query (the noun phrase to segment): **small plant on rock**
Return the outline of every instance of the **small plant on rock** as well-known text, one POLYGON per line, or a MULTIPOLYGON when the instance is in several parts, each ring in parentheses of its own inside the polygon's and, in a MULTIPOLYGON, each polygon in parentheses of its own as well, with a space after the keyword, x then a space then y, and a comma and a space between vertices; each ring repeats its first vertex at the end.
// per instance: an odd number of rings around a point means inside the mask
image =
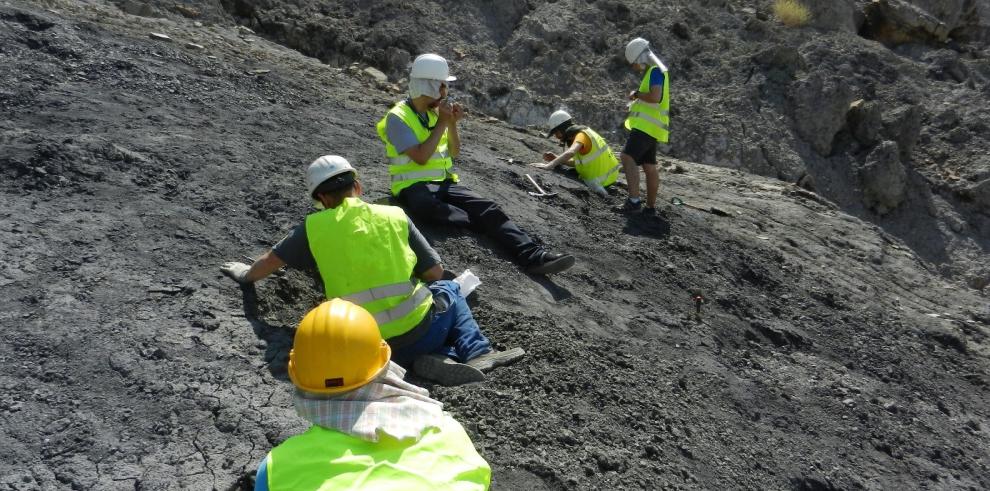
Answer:
POLYGON ((775 0, 774 7, 774 14, 783 24, 789 27, 798 27, 807 23, 810 18, 810 13, 807 7, 797 0, 775 0))

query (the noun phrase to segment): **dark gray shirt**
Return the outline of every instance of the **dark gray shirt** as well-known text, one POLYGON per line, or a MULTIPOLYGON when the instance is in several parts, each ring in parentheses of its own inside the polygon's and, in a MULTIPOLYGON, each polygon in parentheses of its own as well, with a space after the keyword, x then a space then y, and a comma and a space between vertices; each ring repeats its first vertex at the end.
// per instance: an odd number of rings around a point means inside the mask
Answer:
MULTIPOLYGON (((306 233, 305 222, 294 228, 279 242, 273 248, 274 254, 292 268, 306 270, 317 270, 315 259, 310 249, 306 233)), ((414 274, 418 275, 440 263, 440 257, 410 220, 408 224, 409 234, 408 241, 417 258, 417 262, 414 268, 414 274)))
POLYGON ((389 141, 395 148, 400 155, 407 150, 421 143, 416 136, 415 132, 400 118, 390 112, 386 118, 386 135, 389 141))

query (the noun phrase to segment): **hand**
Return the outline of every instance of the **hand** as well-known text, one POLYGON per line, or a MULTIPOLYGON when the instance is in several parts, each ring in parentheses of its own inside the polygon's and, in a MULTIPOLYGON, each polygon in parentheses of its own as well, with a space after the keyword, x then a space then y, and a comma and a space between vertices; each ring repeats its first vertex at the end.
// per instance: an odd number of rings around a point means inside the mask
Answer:
POLYGON ((443 124, 445 125, 451 122, 455 121, 453 111, 453 107, 448 101, 444 101, 437 107, 438 113, 438 124, 443 124))
POLYGON ((220 269, 227 276, 241 284, 248 283, 247 275, 251 267, 246 264, 238 262, 226 262, 220 269))
POLYGON ((458 103, 453 103, 451 109, 453 120, 456 122, 461 120, 465 115, 465 111, 462 105, 458 103))
POLYGON ((630 100, 634 100, 637 99, 638 90, 634 90, 629 93, 629 98, 630 100))
POLYGON ((548 162, 552 161, 557 158, 556 154, 552 152, 547 152, 543 154, 543 157, 544 161, 548 162))

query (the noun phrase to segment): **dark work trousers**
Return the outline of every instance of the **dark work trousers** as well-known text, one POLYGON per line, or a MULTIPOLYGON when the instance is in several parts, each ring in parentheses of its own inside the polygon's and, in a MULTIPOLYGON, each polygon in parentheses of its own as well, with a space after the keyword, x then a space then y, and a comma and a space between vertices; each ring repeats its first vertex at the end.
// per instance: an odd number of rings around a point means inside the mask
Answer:
POLYGON ((526 265, 543 249, 513 223, 496 203, 475 193, 468 188, 448 180, 441 183, 417 183, 402 190, 398 197, 399 201, 413 217, 434 223, 457 225, 485 233, 509 250, 519 264, 526 265))

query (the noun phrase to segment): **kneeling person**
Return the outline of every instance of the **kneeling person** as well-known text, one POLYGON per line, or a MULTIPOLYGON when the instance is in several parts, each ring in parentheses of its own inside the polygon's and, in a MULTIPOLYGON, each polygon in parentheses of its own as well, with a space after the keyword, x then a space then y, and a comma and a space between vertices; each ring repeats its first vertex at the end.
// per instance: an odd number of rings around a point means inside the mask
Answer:
POLYGON ((606 188, 616 182, 621 165, 605 139, 592 129, 575 124, 570 114, 562 110, 552 113, 549 119, 550 130, 547 136, 555 136, 567 149, 559 155, 549 152, 544 154, 545 163, 536 163, 530 164, 539 168, 552 169, 562 165, 574 167, 582 181, 592 190, 603 197, 607 196, 606 188))
POLYGON ((437 489, 488 490, 491 476, 490 466, 478 453, 462 426, 442 409, 442 404, 430 398, 427 390, 403 381, 404 370, 390 360, 390 347, 381 337, 374 318, 365 309, 344 300, 335 299, 320 305, 308 313, 299 325, 289 357, 288 373, 296 389, 293 398, 297 413, 312 425, 306 432, 292 437, 270 451, 257 470, 255 491, 338 489, 377 489, 432 490, 437 489))
POLYGON ((309 166, 307 174, 308 188, 315 205, 323 210, 311 214, 272 249, 251 265, 233 262, 224 264, 222 271, 240 283, 251 283, 262 279, 286 264, 297 269, 316 269, 322 278, 327 298, 342 298, 362 306, 374 316, 382 335, 392 347, 395 361, 406 366, 412 365, 416 374, 448 386, 484 380, 484 371, 518 360, 525 353, 519 348, 497 353, 481 332, 455 281, 439 281, 444 271, 439 257, 399 207, 370 204, 360 200, 362 188, 354 169, 346 159, 338 156, 322 156, 309 166))

